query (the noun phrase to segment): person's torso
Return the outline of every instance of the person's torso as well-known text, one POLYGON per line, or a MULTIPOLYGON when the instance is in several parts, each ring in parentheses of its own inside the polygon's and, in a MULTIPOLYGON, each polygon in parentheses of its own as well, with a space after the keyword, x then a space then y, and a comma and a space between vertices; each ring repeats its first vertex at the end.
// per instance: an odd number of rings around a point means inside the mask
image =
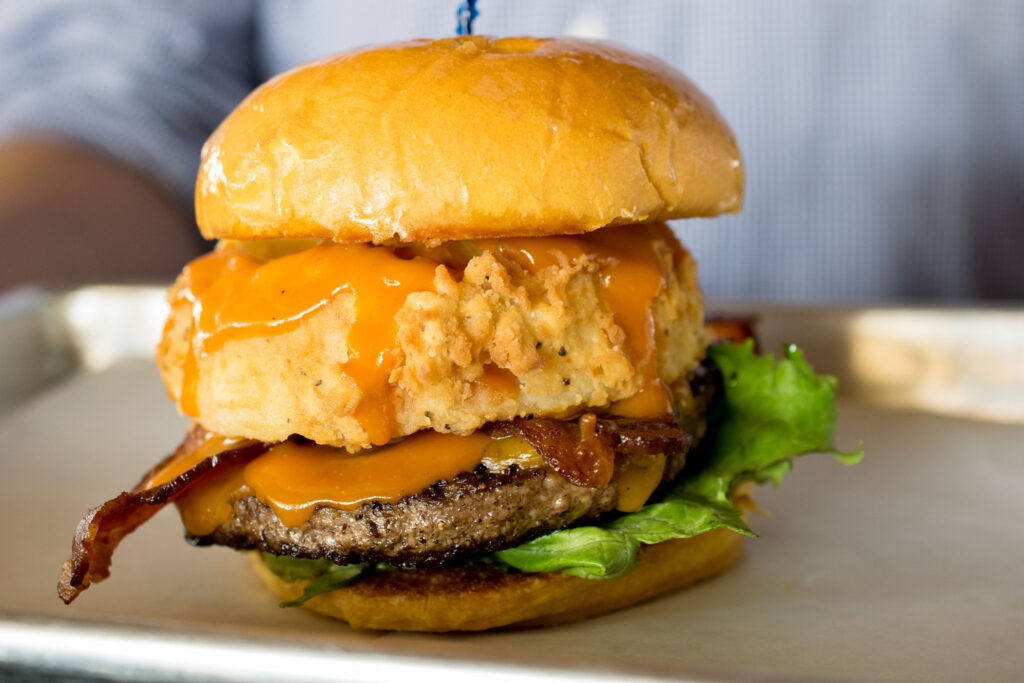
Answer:
MULTIPOLYGON (((732 127, 744 154, 748 184, 743 214, 674 224, 679 235, 697 257, 706 292, 713 298, 813 300, 874 300, 1024 296, 1024 78, 1024 3, 977 2, 854 1, 769 3, 713 0, 622 2, 607 0, 480 0, 476 33, 505 35, 574 35, 606 39, 657 55, 688 74, 710 95, 732 127)), ((262 78, 309 59, 364 44, 453 35, 458 2, 416 1, 391 2, 265 1, 258 11, 256 40, 262 78)))

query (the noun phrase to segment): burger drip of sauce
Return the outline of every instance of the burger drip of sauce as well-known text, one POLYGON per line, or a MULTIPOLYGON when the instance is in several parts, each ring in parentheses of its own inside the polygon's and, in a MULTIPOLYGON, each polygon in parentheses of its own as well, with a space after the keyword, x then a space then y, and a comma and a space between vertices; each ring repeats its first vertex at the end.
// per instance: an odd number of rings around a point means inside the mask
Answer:
MULTIPOLYGON (((237 247, 226 247, 194 261, 185 269, 177 302, 191 306, 194 329, 185 361, 181 402, 182 412, 197 418, 198 360, 232 341, 287 333, 342 292, 354 296, 355 314, 348 336, 349 359, 342 369, 364 392, 354 414, 375 445, 384 446, 393 438, 394 410, 389 377, 397 361, 395 316, 412 292, 433 291, 433 276, 441 261, 405 250, 365 245, 324 244, 266 261, 253 258, 237 247)), ((419 492, 436 482, 476 468, 490 453, 510 462, 541 457, 523 439, 494 439, 482 434, 459 436, 426 430, 400 442, 359 455, 315 444, 281 443, 249 463, 233 465, 210 476, 177 503, 187 530, 198 537, 210 533, 230 516, 233 501, 252 494, 271 507, 287 526, 302 525, 319 505, 351 510, 369 501, 394 502, 419 492)), ((601 295, 624 333, 626 349, 641 376, 641 391, 610 406, 610 413, 626 417, 657 417, 672 413, 671 394, 658 376, 653 301, 665 290, 666 278, 654 244, 663 241, 681 250, 670 230, 662 224, 596 231, 582 236, 480 240, 475 247, 498 252, 530 272, 586 258, 598 258, 601 295)), ((237 440, 210 437, 199 449, 171 464, 151 481, 154 485, 165 482, 218 450, 230 448, 237 440)), ((518 381, 506 370, 488 364, 481 379, 490 388, 512 396, 518 392, 518 381)), ((665 464, 663 455, 636 473, 638 493, 627 507, 640 505, 665 464)), ((586 438, 588 422, 580 422, 586 438)))
POLYGON ((393 503, 407 496, 417 494, 437 482, 474 469, 481 461, 491 438, 481 433, 459 436, 426 430, 397 444, 368 453, 349 454, 336 448, 287 442, 275 446, 246 466, 244 473, 246 483, 258 499, 270 506, 286 526, 297 526, 308 520, 317 506, 324 505, 350 511, 369 501, 393 503))
MULTIPOLYGON (((466 436, 438 433, 427 429, 400 442, 367 452, 351 454, 342 449, 308 443, 284 442, 274 446, 251 461, 234 464, 205 477, 176 502, 186 529, 195 536, 208 535, 229 518, 235 501, 252 495, 270 507, 286 526, 298 526, 308 521, 317 507, 323 506, 351 510, 369 502, 393 503, 420 492, 435 483, 474 469, 483 462, 489 469, 503 469, 512 464, 536 468, 544 460, 530 444, 517 437, 493 438, 479 432, 466 436)), ((238 441, 211 435, 199 447, 170 463, 148 481, 144 489, 165 483, 217 452, 238 446, 238 441)))
POLYGON ((636 394, 613 404, 610 409, 611 414, 632 418, 657 417, 672 413, 672 398, 669 390, 658 374, 655 324, 653 314, 653 302, 665 289, 667 279, 655 247, 657 241, 672 245, 678 259, 682 249, 671 230, 663 224, 631 226, 627 229, 606 228, 582 235, 534 238, 513 238, 477 241, 480 248, 498 252, 531 273, 562 264, 561 257, 573 264, 585 257, 600 259, 599 273, 602 298, 611 310, 616 322, 625 334, 625 346, 641 378, 641 388, 636 394))
POLYGON ((283 334, 297 328, 303 319, 320 310, 342 292, 354 296, 355 310, 348 336, 349 360, 340 368, 363 392, 354 414, 374 445, 384 445, 392 439, 395 417, 389 377, 398 360, 395 316, 411 292, 432 291, 434 274, 440 263, 421 257, 399 258, 391 248, 357 244, 324 244, 263 263, 230 246, 195 260, 186 269, 179 299, 191 305, 193 325, 189 352, 186 357, 180 404, 185 415, 199 417, 197 394, 199 359, 213 353, 230 341, 283 334))
MULTIPOLYGON (((177 301, 191 307, 193 328, 184 364, 180 403, 183 413, 195 418, 200 414, 197 397, 199 360, 223 347, 229 341, 288 333, 342 292, 354 296, 355 312, 348 337, 349 359, 341 369, 363 392, 353 414, 375 445, 385 445, 393 437, 395 418, 389 377, 398 360, 395 316, 411 292, 433 291, 433 276, 441 262, 421 255, 397 254, 394 248, 365 245, 323 244, 264 262, 235 247, 223 248, 192 262, 185 269, 177 301)), ((626 417, 654 417, 671 413, 671 395, 657 371, 653 300, 664 291, 666 279, 654 245, 658 240, 679 247, 670 230, 664 224, 600 230, 581 236, 481 240, 476 246, 500 253, 531 272, 588 257, 598 259, 601 293, 625 336, 625 346, 641 377, 641 388, 636 394, 611 406, 611 413, 626 417)), ((519 382, 509 371, 492 365, 485 366, 481 384, 502 395, 517 395, 519 382)))
MULTIPOLYGON (((616 402, 609 407, 610 414, 631 418, 658 417, 672 413, 672 393, 658 374, 656 332, 653 311, 654 300, 665 291, 667 278, 655 246, 658 241, 671 245, 677 263, 682 259, 682 247, 669 228, 661 223, 619 229, 611 228, 594 231, 581 236, 567 236, 536 238, 514 238, 478 241, 479 247, 498 252, 531 273, 562 264, 564 258, 572 265, 584 257, 599 258, 601 296, 611 310, 616 323, 624 332, 626 349, 640 376, 640 390, 628 398, 616 402)), ((617 506, 620 511, 631 512, 642 506, 661 480, 666 461, 665 453, 639 460, 622 474, 622 496, 617 506)), ((600 469, 601 458, 593 450, 592 462, 600 469)), ((580 424, 586 445, 587 423, 582 419, 580 424)))

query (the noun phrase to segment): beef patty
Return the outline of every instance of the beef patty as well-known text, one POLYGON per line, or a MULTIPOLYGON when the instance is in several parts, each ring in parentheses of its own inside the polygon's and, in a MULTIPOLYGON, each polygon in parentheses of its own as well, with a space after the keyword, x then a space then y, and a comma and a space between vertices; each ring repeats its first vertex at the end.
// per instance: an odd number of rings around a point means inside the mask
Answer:
POLYGON ((702 366, 689 377, 695 399, 685 420, 686 433, 670 422, 600 419, 593 430, 598 444, 615 459, 609 480, 580 482, 578 467, 565 467, 574 452, 566 448, 566 429, 577 429, 575 443, 579 446, 579 426, 553 420, 514 421, 489 426, 491 432, 519 434, 537 448, 546 460, 540 467, 524 468, 514 465, 497 472, 481 466, 393 503, 369 502, 351 511, 319 506, 304 524, 288 528, 267 505, 252 496, 234 501, 231 516, 209 535, 186 537, 196 545, 216 544, 311 559, 325 558, 337 563, 380 562, 407 568, 447 564, 472 553, 511 547, 529 539, 615 510, 623 493, 628 472, 640 466, 655 453, 667 453, 661 484, 672 481, 684 466, 686 453, 704 435, 707 407, 718 389, 718 371, 702 366))
MULTIPOLYGON (((647 455, 620 456, 613 479, 603 486, 589 487, 574 485, 548 465, 526 470, 513 465, 503 472, 491 472, 482 467, 435 484, 424 491, 391 504, 371 502, 351 511, 319 506, 305 524, 293 527, 285 526, 270 507, 251 496, 235 501, 230 518, 208 536, 187 538, 196 545, 216 544, 306 558, 326 558, 342 565, 357 562, 382 562, 401 567, 429 566, 447 563, 472 552, 502 549, 582 519, 595 517, 615 509, 621 493, 622 472, 647 455)), ((685 453, 674 453, 668 458, 664 480, 675 476, 684 464, 685 453)))

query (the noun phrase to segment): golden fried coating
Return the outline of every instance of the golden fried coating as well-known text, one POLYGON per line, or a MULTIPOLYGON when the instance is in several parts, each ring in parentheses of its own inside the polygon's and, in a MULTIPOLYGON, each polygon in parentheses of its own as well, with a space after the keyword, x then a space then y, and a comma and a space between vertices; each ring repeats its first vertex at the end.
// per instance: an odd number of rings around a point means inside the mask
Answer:
MULTIPOLYGON (((625 334, 601 294, 599 258, 564 259, 533 274, 499 254, 478 250, 458 276, 451 269, 436 268, 434 290, 410 294, 396 316, 398 361, 389 378, 395 411, 394 438, 428 428, 466 434, 488 422, 529 415, 562 417, 585 407, 600 407, 635 394, 644 381, 626 349, 625 334)), ((290 332, 237 339, 198 359, 195 392, 199 423, 213 432, 274 442, 295 434, 353 451, 371 446, 369 435, 352 414, 362 397, 362 390, 339 368, 350 359, 346 341, 355 311, 353 296, 343 291, 290 332)), ((652 306, 659 376, 671 387, 702 359, 705 348, 702 301, 696 281, 695 264, 688 254, 666 240, 655 245, 666 276, 665 287, 652 306)), ((182 278, 168 295, 174 304, 156 358, 170 396, 180 404, 185 363, 193 330, 190 305, 178 299, 182 278)))

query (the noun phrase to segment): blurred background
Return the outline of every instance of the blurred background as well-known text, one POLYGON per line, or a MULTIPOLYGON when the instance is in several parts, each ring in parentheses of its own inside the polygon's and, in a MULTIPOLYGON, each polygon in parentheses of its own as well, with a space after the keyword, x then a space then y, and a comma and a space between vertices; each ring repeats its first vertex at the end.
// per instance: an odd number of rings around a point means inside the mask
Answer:
MULTIPOLYGON (((782 0, 634 0, 480 0, 475 32, 498 35, 569 35, 606 39, 661 57, 689 75, 710 95, 734 129, 747 165, 748 185, 744 213, 711 220, 679 221, 674 227, 696 256, 708 298, 814 303, 1024 301, 1024 2, 1005 0, 782 0)), ((259 82, 304 60, 368 43, 453 35, 458 1, 208 0, 0 0, 0 290, 31 282, 59 286, 84 282, 171 280, 186 260, 206 249, 195 228, 190 200, 201 144, 217 123, 259 82)))

